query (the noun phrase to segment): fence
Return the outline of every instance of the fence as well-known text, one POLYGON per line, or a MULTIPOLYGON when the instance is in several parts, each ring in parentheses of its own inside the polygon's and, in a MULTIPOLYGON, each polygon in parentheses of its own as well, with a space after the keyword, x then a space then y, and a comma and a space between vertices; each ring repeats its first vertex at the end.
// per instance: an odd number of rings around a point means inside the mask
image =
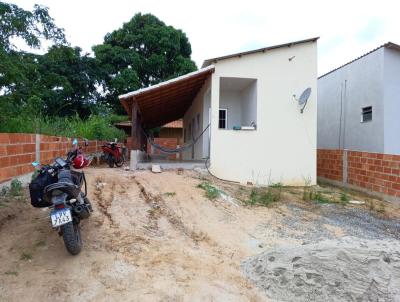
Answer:
POLYGON ((400 155, 363 152, 346 150, 335 150, 317 149, 317 174, 320 179, 331 180, 355 187, 390 199, 400 200, 400 155))
MULTIPOLYGON (((14 177, 23 175, 34 171, 34 167, 30 164, 36 160, 42 164, 50 163, 56 156, 65 157, 66 153, 72 148, 72 138, 32 134, 10 133, 0 133, 0 183, 9 180, 14 177)), ((98 141, 89 141, 89 145, 84 148, 85 153, 101 152, 101 148, 102 142, 98 141)), ((80 140, 79 144, 83 146, 83 144, 80 140)))

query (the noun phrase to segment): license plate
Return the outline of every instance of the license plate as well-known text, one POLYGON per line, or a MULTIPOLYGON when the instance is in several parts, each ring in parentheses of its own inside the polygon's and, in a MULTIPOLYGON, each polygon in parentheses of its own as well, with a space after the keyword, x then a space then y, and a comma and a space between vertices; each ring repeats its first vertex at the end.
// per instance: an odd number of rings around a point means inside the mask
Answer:
POLYGON ((50 216, 51 216, 52 226, 54 227, 58 227, 72 221, 72 218, 70 209, 63 209, 61 210, 57 210, 52 212, 50 216))

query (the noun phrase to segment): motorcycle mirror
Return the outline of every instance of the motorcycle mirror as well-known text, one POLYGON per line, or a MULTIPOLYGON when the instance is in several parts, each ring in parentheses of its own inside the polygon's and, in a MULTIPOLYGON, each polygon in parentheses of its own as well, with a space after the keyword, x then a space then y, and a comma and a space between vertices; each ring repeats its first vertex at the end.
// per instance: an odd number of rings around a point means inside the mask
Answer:
POLYGON ((39 163, 35 161, 36 162, 33 162, 31 163, 33 167, 36 167, 40 165, 39 163))
POLYGON ((75 138, 72 143, 72 145, 78 145, 78 140, 75 138))

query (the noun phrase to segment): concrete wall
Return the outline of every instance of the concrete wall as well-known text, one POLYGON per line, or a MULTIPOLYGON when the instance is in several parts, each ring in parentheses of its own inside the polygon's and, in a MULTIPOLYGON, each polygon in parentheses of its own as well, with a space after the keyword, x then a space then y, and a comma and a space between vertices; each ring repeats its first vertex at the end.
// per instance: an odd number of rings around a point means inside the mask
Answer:
POLYGON ((316 184, 316 155, 317 71, 317 42, 311 42, 292 46, 219 61, 215 64, 215 71, 212 75, 211 94, 212 117, 211 130, 211 171, 217 176, 225 179, 242 182, 249 182, 265 185, 272 182, 281 182, 288 185, 303 185, 306 179, 312 184, 316 184), (218 130, 218 111, 220 104, 219 84, 221 77, 239 77, 257 79, 257 130, 253 131, 218 130), (304 113, 300 114, 300 108, 293 98, 293 94, 298 95, 308 87, 312 87, 312 93, 304 113), (293 60, 287 60, 295 55, 293 60))
POLYGON ((384 57, 384 48, 381 48, 352 63, 318 79, 318 149, 347 149, 374 152, 384 152, 384 109, 383 103, 384 95, 384 71, 383 67, 384 57), (362 107, 373 106, 373 116, 372 121, 363 123, 361 121, 361 113, 362 107))
MULTIPOLYGON (((190 107, 185 114, 183 118, 183 127, 184 131, 188 134, 189 124, 194 118, 195 122, 195 127, 193 131, 193 136, 196 137, 201 134, 201 133, 208 124, 208 112, 205 108, 210 101, 210 96, 209 92, 211 83, 211 79, 208 79, 194 99, 190 107), (196 118, 197 114, 200 114, 200 126, 197 130, 196 125, 196 118), (208 102, 206 101, 208 96, 208 102)), ((194 159, 199 160, 207 157, 208 153, 205 147, 208 139, 207 130, 199 139, 194 146, 193 159, 192 156, 192 150, 191 148, 183 152, 183 159, 188 160, 194 159)), ((185 144, 187 144, 192 140, 187 136, 185 144)))
POLYGON ((242 121, 241 122, 241 126, 250 126, 253 121, 257 124, 257 81, 255 81, 252 83, 246 88, 241 92, 242 101, 241 114, 242 121))
POLYGON ((400 154, 400 52, 392 49, 385 48, 384 51, 384 113, 384 153, 391 154, 400 154))
POLYGON ((240 91, 222 90, 220 92, 220 105, 219 105, 221 109, 227 109, 227 114, 228 120, 227 129, 233 129, 233 126, 241 126, 242 116, 242 102, 241 95, 240 91))

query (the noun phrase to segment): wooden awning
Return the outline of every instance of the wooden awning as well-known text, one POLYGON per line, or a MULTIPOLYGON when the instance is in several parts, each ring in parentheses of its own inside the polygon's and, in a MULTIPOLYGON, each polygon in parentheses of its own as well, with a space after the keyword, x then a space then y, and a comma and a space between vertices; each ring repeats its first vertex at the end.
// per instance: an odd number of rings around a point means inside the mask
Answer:
POLYGON ((191 73, 158 84, 150 87, 138 90, 119 96, 120 101, 131 118, 133 103, 136 103, 140 113, 142 125, 146 128, 150 128, 159 127, 165 124, 176 120, 182 118, 190 106, 193 100, 207 79, 214 70, 212 65, 191 73))

